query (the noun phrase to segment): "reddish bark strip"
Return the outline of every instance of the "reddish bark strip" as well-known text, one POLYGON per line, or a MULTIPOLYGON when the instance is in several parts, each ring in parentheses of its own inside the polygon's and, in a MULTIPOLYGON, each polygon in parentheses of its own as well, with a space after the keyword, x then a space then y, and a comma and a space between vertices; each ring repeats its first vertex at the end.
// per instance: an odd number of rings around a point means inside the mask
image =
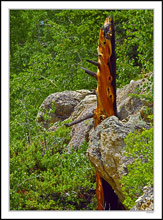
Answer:
MULTIPOLYGON (((96 128, 97 125, 103 120, 108 117, 113 115, 117 115, 116 102, 116 82, 115 84, 116 76, 115 53, 115 35, 114 31, 113 18, 111 17, 107 17, 104 23, 104 26, 100 29, 99 38, 98 50, 97 81, 97 87, 96 91, 97 95, 97 107, 94 112, 94 127, 96 128)), ((99 174, 100 173, 96 172, 96 193, 98 201, 98 210, 104 210, 105 208, 105 198, 104 193, 105 191, 102 184, 102 179, 99 174)))

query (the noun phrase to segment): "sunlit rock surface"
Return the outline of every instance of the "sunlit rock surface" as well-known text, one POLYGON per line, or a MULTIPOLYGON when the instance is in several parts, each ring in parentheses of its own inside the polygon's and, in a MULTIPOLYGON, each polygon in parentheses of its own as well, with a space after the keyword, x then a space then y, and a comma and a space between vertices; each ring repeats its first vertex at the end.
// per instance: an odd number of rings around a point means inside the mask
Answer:
POLYGON ((74 110, 75 106, 83 99, 84 99, 86 95, 90 94, 92 93, 88 90, 78 90, 76 91, 67 91, 54 93, 48 96, 43 102, 40 107, 40 110, 37 116, 37 120, 39 123, 42 122, 44 127, 47 129, 49 128, 50 124, 50 123, 54 123, 58 121, 62 121, 70 117, 70 116, 74 110), (48 119, 44 119, 45 111, 48 115, 48 119), (52 111, 55 106, 55 112, 52 112, 52 111))
POLYGON ((125 146, 124 139, 128 134, 131 130, 132 132, 136 129, 139 129, 143 127, 147 127, 146 123, 137 115, 134 116, 130 117, 126 123, 119 120, 116 116, 112 116, 108 118, 103 121, 97 126, 95 130, 92 130, 91 135, 90 133, 89 147, 87 151, 88 157, 91 162, 102 178, 103 177, 111 186, 115 192, 118 196, 121 202, 125 199, 124 198, 122 191, 120 182, 121 176, 127 174, 127 165, 132 162, 132 158, 127 159, 123 154, 123 147, 125 146))

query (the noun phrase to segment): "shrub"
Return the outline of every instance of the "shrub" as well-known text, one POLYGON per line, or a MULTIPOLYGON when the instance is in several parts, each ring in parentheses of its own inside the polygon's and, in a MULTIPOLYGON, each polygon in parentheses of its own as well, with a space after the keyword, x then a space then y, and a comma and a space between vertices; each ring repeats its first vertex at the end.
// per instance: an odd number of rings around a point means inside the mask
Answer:
POLYGON ((133 158, 133 162, 127 166, 128 171, 128 175, 122 176, 122 189, 125 196, 125 199, 123 203, 128 209, 132 208, 135 204, 136 199, 142 194, 142 190, 144 186, 149 185, 153 185, 153 128, 148 129, 150 130, 143 129, 143 131, 141 132, 136 131, 132 134, 131 131, 125 139, 124 155, 128 157, 132 157, 133 158))
POLYGON ((24 149, 19 152, 11 151, 10 168, 10 209, 13 210, 89 210, 96 209, 95 178, 95 172, 89 161, 85 153, 87 148, 87 144, 85 141, 78 150, 69 153, 65 150, 70 138, 70 128, 66 128, 65 126, 62 126, 54 132, 45 132, 44 134, 40 134, 29 146, 20 146, 24 149))

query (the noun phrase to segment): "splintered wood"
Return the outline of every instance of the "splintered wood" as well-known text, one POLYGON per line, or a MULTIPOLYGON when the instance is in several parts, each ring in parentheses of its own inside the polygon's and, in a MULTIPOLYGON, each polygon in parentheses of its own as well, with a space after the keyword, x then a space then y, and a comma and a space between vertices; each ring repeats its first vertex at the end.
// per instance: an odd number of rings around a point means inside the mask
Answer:
MULTIPOLYGON (((115 79, 116 81, 115 50, 115 36, 113 23, 113 19, 112 17, 108 17, 105 21, 104 26, 100 29, 99 38, 99 42, 97 50, 98 50, 98 54, 97 77, 97 87, 96 91, 97 95, 97 107, 94 112, 94 127, 96 128, 97 125, 103 120, 108 117, 113 115, 117 115, 116 104, 116 84, 115 79)), ((98 210, 104 210, 105 208, 105 191, 102 184, 102 179, 99 174, 100 173, 96 172, 96 193, 98 201, 98 210)))
POLYGON ((99 42, 97 50, 98 50, 98 64, 99 62, 97 73, 97 91, 96 89, 97 97, 97 107, 95 111, 94 110, 94 115, 95 127, 103 120, 107 117, 114 115, 116 115, 116 108, 115 104, 116 104, 115 72, 115 53, 113 53, 113 48, 111 47, 115 45, 115 37, 112 17, 108 17, 105 21, 104 26, 100 29, 99 38, 99 42))

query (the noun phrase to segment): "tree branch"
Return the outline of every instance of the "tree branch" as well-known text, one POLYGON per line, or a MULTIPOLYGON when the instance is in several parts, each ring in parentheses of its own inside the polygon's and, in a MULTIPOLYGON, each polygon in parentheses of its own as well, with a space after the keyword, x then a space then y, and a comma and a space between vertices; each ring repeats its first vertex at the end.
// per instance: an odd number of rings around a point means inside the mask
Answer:
POLYGON ((68 124, 67 123, 63 124, 67 127, 70 127, 71 126, 79 123, 85 120, 93 117, 94 115, 94 113, 89 113, 91 114, 86 115, 82 118, 76 120, 68 124))
POLYGON ((100 63, 98 63, 98 62, 87 59, 86 60, 86 61, 98 67, 100 67, 100 63))
POLYGON ((96 79, 97 79, 97 74, 96 73, 86 69, 87 68, 81 67, 85 72, 92 76, 96 79))

